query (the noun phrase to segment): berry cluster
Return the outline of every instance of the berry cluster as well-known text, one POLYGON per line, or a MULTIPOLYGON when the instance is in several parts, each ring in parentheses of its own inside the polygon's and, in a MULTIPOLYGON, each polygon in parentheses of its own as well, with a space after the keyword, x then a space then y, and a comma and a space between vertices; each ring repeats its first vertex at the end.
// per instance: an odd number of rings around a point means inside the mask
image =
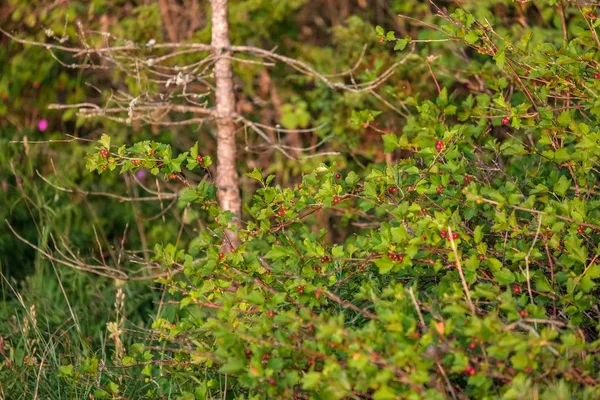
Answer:
POLYGON ((287 211, 284 205, 281 205, 280 209, 277 213, 277 214, 279 217, 283 216, 286 212, 287 211))
POLYGON ((452 234, 451 238, 448 236, 448 232, 445 230, 444 230, 440 232, 442 238, 445 239, 449 240, 452 238, 454 240, 460 239, 459 238, 459 234, 455 232, 455 233, 452 234))
POLYGON ((465 371, 467 374, 472 376, 476 374, 476 371, 472 366, 468 365, 465 369, 465 371))
POLYGON ((387 253, 388 258, 393 259, 391 260, 402 262, 404 258, 403 256, 396 253, 390 252, 387 253))

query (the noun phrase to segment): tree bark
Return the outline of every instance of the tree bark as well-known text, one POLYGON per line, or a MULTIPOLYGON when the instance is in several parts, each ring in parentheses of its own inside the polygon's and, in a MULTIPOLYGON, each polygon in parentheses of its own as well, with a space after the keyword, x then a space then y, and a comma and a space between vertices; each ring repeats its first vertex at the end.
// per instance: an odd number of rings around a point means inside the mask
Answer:
MULTIPOLYGON (((235 214, 235 224, 239 226, 241 211, 241 202, 239 186, 239 179, 236 166, 236 147, 234 118, 235 112, 235 98, 233 88, 231 53, 227 50, 230 46, 228 19, 228 0, 211 0, 212 10, 212 45, 217 58, 215 65, 216 95, 217 149, 217 163, 216 184, 218 191, 218 197, 220 205, 223 211, 230 211, 235 214)), ((235 247, 237 243, 237 233, 227 229, 224 246, 231 244, 235 247)))

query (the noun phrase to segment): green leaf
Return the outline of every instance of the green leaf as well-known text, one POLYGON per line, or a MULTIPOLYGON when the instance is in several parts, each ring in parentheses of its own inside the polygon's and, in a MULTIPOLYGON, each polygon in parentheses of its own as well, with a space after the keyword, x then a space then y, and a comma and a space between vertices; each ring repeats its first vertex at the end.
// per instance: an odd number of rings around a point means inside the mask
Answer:
POLYGON ((110 381, 109 382, 106 386, 110 392, 111 392, 114 394, 118 394, 119 392, 119 385, 114 382, 110 381))
POLYGON ((526 369, 529 363, 529 359, 526 354, 522 353, 521 354, 517 354, 511 357, 510 359, 512 364, 515 369, 521 370, 526 369))
POLYGON ((571 113, 567 110, 561 113, 557 119, 557 121, 561 126, 566 127, 568 126, 571 121, 571 113))
POLYGON ((105 149, 110 150, 111 137, 105 134, 102 134, 100 140, 98 140, 98 143, 104 147, 105 149))
POLYGON ((393 400, 398 398, 397 394, 393 389, 386 385, 382 385, 373 395, 373 400, 393 400))
POLYGON ((565 246, 569 258, 579 262, 582 264, 587 264, 587 253, 588 255, 587 249, 581 246, 582 240, 573 235, 571 235, 565 242, 565 246))
POLYGON ((147 364, 142 370, 141 374, 148 377, 152 377, 152 364, 147 364))
POLYGON ((384 144, 384 152, 389 153, 395 150, 398 146, 398 137, 394 134, 383 134, 382 137, 384 144))
POLYGON ((69 378, 73 377, 74 373, 74 368, 72 364, 70 364, 68 365, 60 366, 59 369, 59 375, 62 377, 69 377, 69 378))
POLYGON ((395 44, 394 49, 396 51, 400 51, 405 49, 408 43, 408 40, 406 39, 398 39, 395 44))
POLYGON ((227 362, 227 363, 222 366, 219 370, 220 373, 227 374, 233 374, 239 372, 243 370, 245 366, 245 363, 239 358, 234 357, 230 357, 227 362))
POLYGON ((260 169, 256 168, 253 168, 255 169, 251 172, 246 173, 245 176, 249 177, 258 181, 262 183, 263 181, 263 177, 262 172, 260 169))
POLYGON ((475 30, 471 30, 466 34, 464 38, 467 43, 472 44, 476 43, 480 38, 480 37, 475 30))
POLYGON ((493 58, 496 62, 496 65, 499 67, 497 68, 503 69, 503 68, 505 64, 506 58, 504 49, 497 51, 493 57, 493 58))
POLYGON ((184 188, 180 193, 180 197, 179 197, 181 201, 187 204, 193 202, 199 198, 198 195, 194 189, 188 188, 184 188))
POLYGON ((321 379, 321 374, 316 372, 308 372, 302 379, 302 388, 305 390, 311 390, 316 389, 321 379))
POLYGON ((560 177, 560 179, 554 184, 553 188, 555 193, 562 197, 566 194, 567 190, 571 187, 571 180, 567 178, 564 175, 560 177))
POLYGON ((393 260, 392 260, 387 257, 381 257, 383 258, 379 258, 374 261, 375 265, 379 268, 379 273, 382 274, 386 274, 390 272, 393 268, 395 264, 393 260))
POLYGON ((195 159, 197 158, 198 154, 198 147, 199 143, 197 141, 192 148, 190 150, 190 155, 195 159))
POLYGON ((98 389, 94 391, 94 398, 97 399, 108 399, 112 397, 109 393, 104 390, 100 389, 98 389))
POLYGON ((350 171, 346 177, 345 180, 346 184, 347 184, 352 187, 354 187, 360 180, 359 176, 353 171, 350 171))
POLYGON ((255 290, 256 291, 253 291, 245 297, 246 300, 253 304, 261 305, 265 303, 265 299, 264 297, 259 291, 255 290))
POLYGON ((475 243, 480 243, 483 237, 483 227, 479 225, 474 229, 474 231, 473 235, 475 243))
POLYGON ((512 271, 509 270, 505 268, 502 268, 501 270, 493 274, 497 282, 502 285, 506 285, 511 284, 515 282, 515 276, 512 271))

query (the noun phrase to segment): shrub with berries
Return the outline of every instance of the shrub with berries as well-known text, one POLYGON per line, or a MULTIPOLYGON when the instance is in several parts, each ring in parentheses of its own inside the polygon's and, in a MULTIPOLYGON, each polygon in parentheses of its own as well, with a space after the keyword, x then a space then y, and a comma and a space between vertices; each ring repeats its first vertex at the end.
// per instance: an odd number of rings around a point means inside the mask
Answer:
MULTIPOLYGON (((212 157, 198 154, 198 144, 176 156, 170 146, 152 141, 117 146, 104 134, 87 160, 88 170, 100 173, 147 170, 177 188, 177 205, 198 220, 193 229, 179 231, 194 236, 187 245, 156 243, 150 261, 160 269, 154 284, 164 288, 164 303, 177 307, 156 316, 145 344, 123 345, 124 361, 117 367, 141 374, 149 387, 176 386, 183 398, 371 398, 375 399, 522 398, 600 398, 600 340, 599 314, 600 268, 597 252, 600 241, 600 109, 597 98, 600 81, 593 80, 600 52, 590 16, 591 6, 564 1, 504 2, 523 22, 508 30, 476 16, 476 4, 436 9, 442 28, 416 38, 400 38, 378 26, 373 38, 411 55, 405 60, 432 82, 434 96, 399 93, 400 88, 389 84, 381 103, 392 103, 392 117, 369 110, 355 110, 351 115, 353 130, 378 140, 377 161, 365 166, 356 154, 342 177, 335 162, 320 162, 296 180, 279 180, 258 168, 244 170, 245 203, 243 216, 220 210, 210 169, 212 157), (428 53, 446 45, 464 47, 459 51, 439 51, 442 62, 428 53), (532 13, 542 21, 534 30, 525 21, 532 13), (189 185, 189 176, 206 171, 197 185, 189 185), (553 32, 546 41, 536 33, 547 28, 553 32), (229 231, 236 231, 236 244, 229 241, 229 231)), ((88 364, 80 363, 76 372, 68 368, 63 373, 93 383, 96 378, 88 364)), ((351 86, 356 93, 343 100, 358 107, 368 107, 357 86, 351 86)), ((113 338, 124 334, 114 327, 113 338)))

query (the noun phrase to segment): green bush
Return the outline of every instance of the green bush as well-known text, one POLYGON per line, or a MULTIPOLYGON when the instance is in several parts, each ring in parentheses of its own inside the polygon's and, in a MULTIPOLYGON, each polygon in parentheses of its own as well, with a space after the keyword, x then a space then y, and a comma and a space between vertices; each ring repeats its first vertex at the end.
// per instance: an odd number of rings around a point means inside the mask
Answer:
MULTIPOLYGON (((350 162, 324 163, 303 175, 300 184, 285 185, 258 169, 244 172, 258 187, 246 206, 239 247, 224 252, 223 233, 233 217, 216 206, 214 186, 206 179, 179 192, 179 207, 188 207, 203 227, 186 245, 156 243, 152 260, 161 265, 163 276, 155 281, 167 290, 163 301, 179 308, 169 316, 157 316, 148 335, 129 347, 120 342, 128 335, 122 322, 108 326, 113 362, 106 366, 93 355, 64 364, 59 371, 66 385, 101 398, 137 396, 188 399, 223 398, 355 398, 392 399, 498 398, 591 399, 600 396, 598 365, 598 303, 600 204, 598 200, 598 159, 600 152, 598 40, 595 10, 553 0, 519 4, 498 2, 499 15, 528 18, 535 22, 500 26, 491 10, 477 4, 471 9, 458 6, 449 14, 439 8, 439 31, 398 38, 399 34, 378 27, 372 35, 400 53, 413 52, 409 67, 421 72, 436 96, 402 95, 389 82, 383 89, 398 102, 392 105, 406 115, 397 131, 379 128, 391 116, 364 108, 354 110, 346 133, 359 145, 368 131, 380 132, 382 143, 390 163, 371 163, 363 169, 350 162), (323 228, 319 215, 330 217, 330 231, 323 228)), ((105 175, 114 170, 129 173, 144 169, 167 181, 186 183, 185 175, 209 167, 212 160, 196 145, 177 155, 170 146, 149 140, 125 145, 105 135, 87 158, 88 170, 105 175)), ((313 93, 324 93, 326 88, 317 85, 313 93)))

